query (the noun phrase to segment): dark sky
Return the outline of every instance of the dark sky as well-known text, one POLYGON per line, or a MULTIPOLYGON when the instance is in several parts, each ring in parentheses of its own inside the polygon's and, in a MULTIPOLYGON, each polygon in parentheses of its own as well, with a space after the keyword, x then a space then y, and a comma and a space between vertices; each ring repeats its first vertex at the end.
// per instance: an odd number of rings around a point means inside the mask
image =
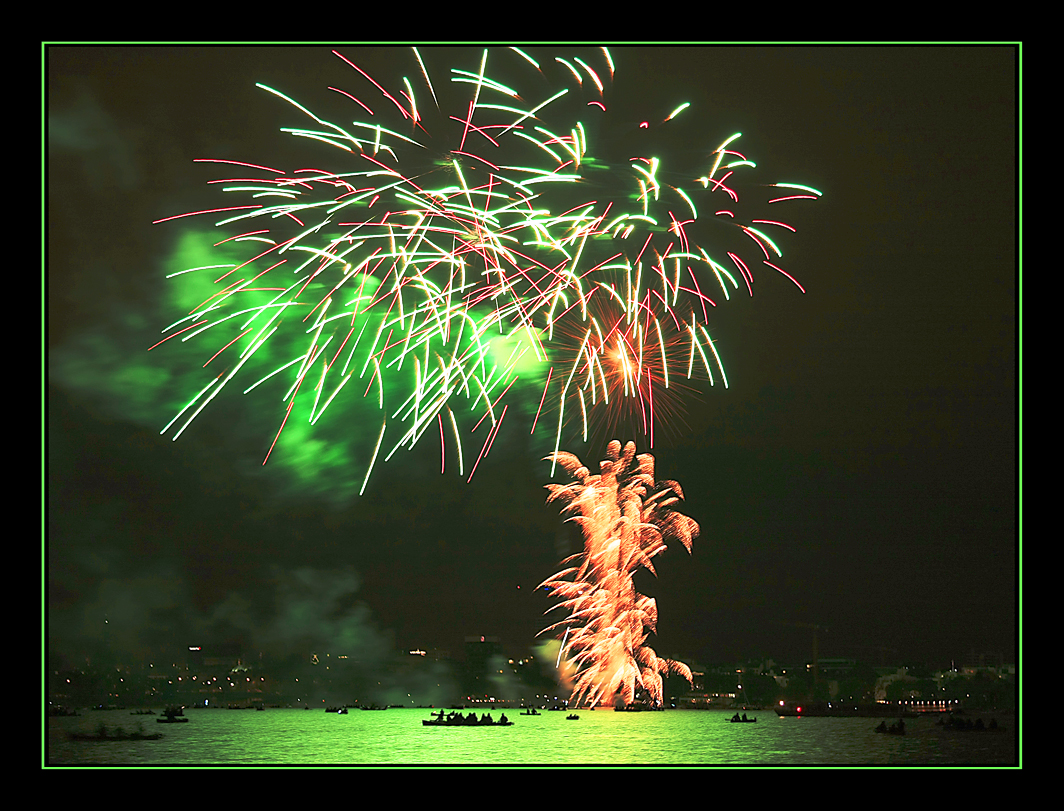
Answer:
MULTIPOLYGON (((811 656, 811 624, 821 625, 820 655, 939 664, 989 651, 1015 662, 1018 631, 1016 49, 1008 46, 643 46, 611 48, 616 67, 608 126, 591 133, 609 149, 624 147, 625 125, 691 101, 683 143, 661 141, 681 161, 741 130, 741 144, 771 179, 808 184, 824 195, 791 217, 799 231, 782 240, 786 268, 806 289, 760 271, 754 297, 735 295, 711 314, 710 329, 724 360, 730 388, 701 386, 654 437, 658 476, 682 483, 688 512, 702 527, 690 557, 677 545, 657 559, 658 578, 639 576, 636 585, 659 601, 658 654, 703 664, 764 655, 791 662, 811 656)), ((179 315, 167 280, 195 218, 153 225, 153 219, 226 204, 206 180, 234 176, 191 161, 221 157, 294 169, 330 154, 277 131, 310 122, 254 84, 267 83, 313 109, 352 111, 329 86, 367 91, 364 79, 322 47, 200 47, 54 46, 46 49, 47 132, 47 627, 50 649, 66 657, 159 656, 188 644, 440 647, 458 648, 466 635, 494 634, 517 653, 533 644, 550 602, 534 587, 554 571, 572 541, 545 497, 550 468, 521 419, 509 419, 471 481, 439 468, 439 444, 426 443, 376 466, 365 496, 357 495, 378 428, 340 404, 321 434, 260 464, 285 412, 277 397, 219 397, 176 443, 158 432, 210 377, 178 350, 146 351, 179 315)), ((400 89, 405 75, 425 99, 410 49, 339 48, 389 88, 400 89)), ((480 49, 424 50, 437 86, 450 66, 477 69, 480 49)), ((603 457, 605 438, 567 447, 589 463, 603 457)), ((555 45, 535 52, 551 58, 578 49, 555 45)))

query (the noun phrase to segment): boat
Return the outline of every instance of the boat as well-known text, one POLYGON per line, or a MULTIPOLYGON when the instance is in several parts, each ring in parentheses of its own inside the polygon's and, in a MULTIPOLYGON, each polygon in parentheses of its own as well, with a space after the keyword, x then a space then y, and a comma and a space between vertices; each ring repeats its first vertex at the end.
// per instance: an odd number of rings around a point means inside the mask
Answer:
POLYGON ((744 713, 741 718, 737 712, 736 715, 729 719, 731 723, 757 723, 757 717, 751 718, 747 718, 744 713))
POLYGON ((520 715, 525 716, 538 716, 542 714, 534 708, 531 708, 521 712, 520 715))
POLYGON ((904 720, 900 719, 888 727, 885 720, 880 723, 873 731, 877 733, 895 735, 905 735, 906 732, 904 720))
POLYGON ((479 720, 474 712, 465 717, 459 713, 453 712, 449 715, 445 715, 442 710, 438 713, 430 713, 435 717, 431 720, 422 720, 423 726, 466 727, 507 726, 512 726, 513 722, 508 720, 504 714, 499 720, 486 720, 491 716, 482 716, 479 720))
POLYGON ((157 718, 156 723, 186 723, 190 720, 183 715, 183 708, 177 707, 171 707, 163 710, 163 717, 157 718))
POLYGON ((579 720, 579 715, 575 714, 571 714, 566 717, 566 720, 579 720))

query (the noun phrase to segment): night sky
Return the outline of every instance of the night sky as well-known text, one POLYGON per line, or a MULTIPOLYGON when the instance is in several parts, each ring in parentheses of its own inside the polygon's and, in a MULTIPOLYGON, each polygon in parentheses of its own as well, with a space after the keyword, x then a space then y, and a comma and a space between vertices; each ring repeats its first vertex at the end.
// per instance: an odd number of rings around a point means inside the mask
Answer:
MULTIPOLYGON (((643 46, 610 48, 617 66, 610 126, 592 134, 608 145, 628 136, 623 125, 691 101, 686 139, 674 152, 710 151, 733 132, 771 179, 808 184, 824 193, 789 219, 799 230, 782 241, 786 268, 806 289, 760 271, 754 297, 735 295, 709 315, 711 328, 730 386, 699 386, 654 435, 658 477, 680 481, 700 533, 690 557, 678 544, 656 559, 658 578, 639 574, 636 586, 659 601, 659 632, 652 643, 659 655, 705 664, 765 656, 792 663, 811 657, 813 624, 820 625, 819 655, 942 666, 983 651, 1018 658, 1017 48, 1007 46, 643 46)), ((376 466, 365 495, 358 494, 379 424, 362 420, 359 389, 307 441, 280 447, 264 468, 261 463, 285 412, 277 396, 233 393, 211 404, 176 443, 158 432, 208 379, 202 352, 148 350, 180 313, 164 276, 180 263, 184 237, 211 226, 206 216, 152 225, 152 220, 226 204, 207 180, 230 175, 192 160, 222 158, 296 167, 337 159, 277 130, 308 121, 254 83, 270 84, 312 109, 351 111, 328 86, 366 91, 366 82, 322 45, 297 47, 52 46, 45 49, 47 380, 45 455, 48 650, 65 660, 143 660, 196 644, 239 646, 242 650, 460 648, 465 636, 492 635, 517 654, 533 645, 550 601, 537 590, 575 541, 545 498, 553 437, 530 440, 527 421, 508 420, 470 482, 451 469, 441 476, 439 443, 427 442, 376 466)), ((410 50, 336 46, 385 85, 421 76, 410 50)), ((439 85, 449 66, 477 69, 480 49, 424 50, 439 85)), ((565 445, 589 464, 602 457, 609 436, 565 445)), ((552 45, 536 52, 550 58, 578 49, 552 45)))

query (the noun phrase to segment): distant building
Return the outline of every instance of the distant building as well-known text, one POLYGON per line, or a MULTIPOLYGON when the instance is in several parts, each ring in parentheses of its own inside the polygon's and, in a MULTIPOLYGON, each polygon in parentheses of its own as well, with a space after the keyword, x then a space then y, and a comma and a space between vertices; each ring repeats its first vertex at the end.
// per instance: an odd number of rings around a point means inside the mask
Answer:
POLYGON ((466 696, 479 698, 487 695, 492 692, 491 682, 489 678, 490 664, 493 657, 502 656, 503 651, 498 638, 489 636, 467 636, 464 641, 465 661, 462 671, 462 688, 466 696))

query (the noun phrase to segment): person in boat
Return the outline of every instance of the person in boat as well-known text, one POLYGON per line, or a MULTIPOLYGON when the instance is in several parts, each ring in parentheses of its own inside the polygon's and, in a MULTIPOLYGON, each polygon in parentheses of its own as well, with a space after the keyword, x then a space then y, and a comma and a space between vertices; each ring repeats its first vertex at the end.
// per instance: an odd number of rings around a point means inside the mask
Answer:
POLYGON ((745 722, 746 721, 748 720, 746 713, 744 712, 742 715, 741 720, 745 722))
POLYGON ((504 712, 501 716, 499 723, 503 725, 507 724, 508 720, 504 712))
POLYGON ((734 716, 733 716, 731 720, 737 722, 741 720, 740 715, 737 711, 734 716))

